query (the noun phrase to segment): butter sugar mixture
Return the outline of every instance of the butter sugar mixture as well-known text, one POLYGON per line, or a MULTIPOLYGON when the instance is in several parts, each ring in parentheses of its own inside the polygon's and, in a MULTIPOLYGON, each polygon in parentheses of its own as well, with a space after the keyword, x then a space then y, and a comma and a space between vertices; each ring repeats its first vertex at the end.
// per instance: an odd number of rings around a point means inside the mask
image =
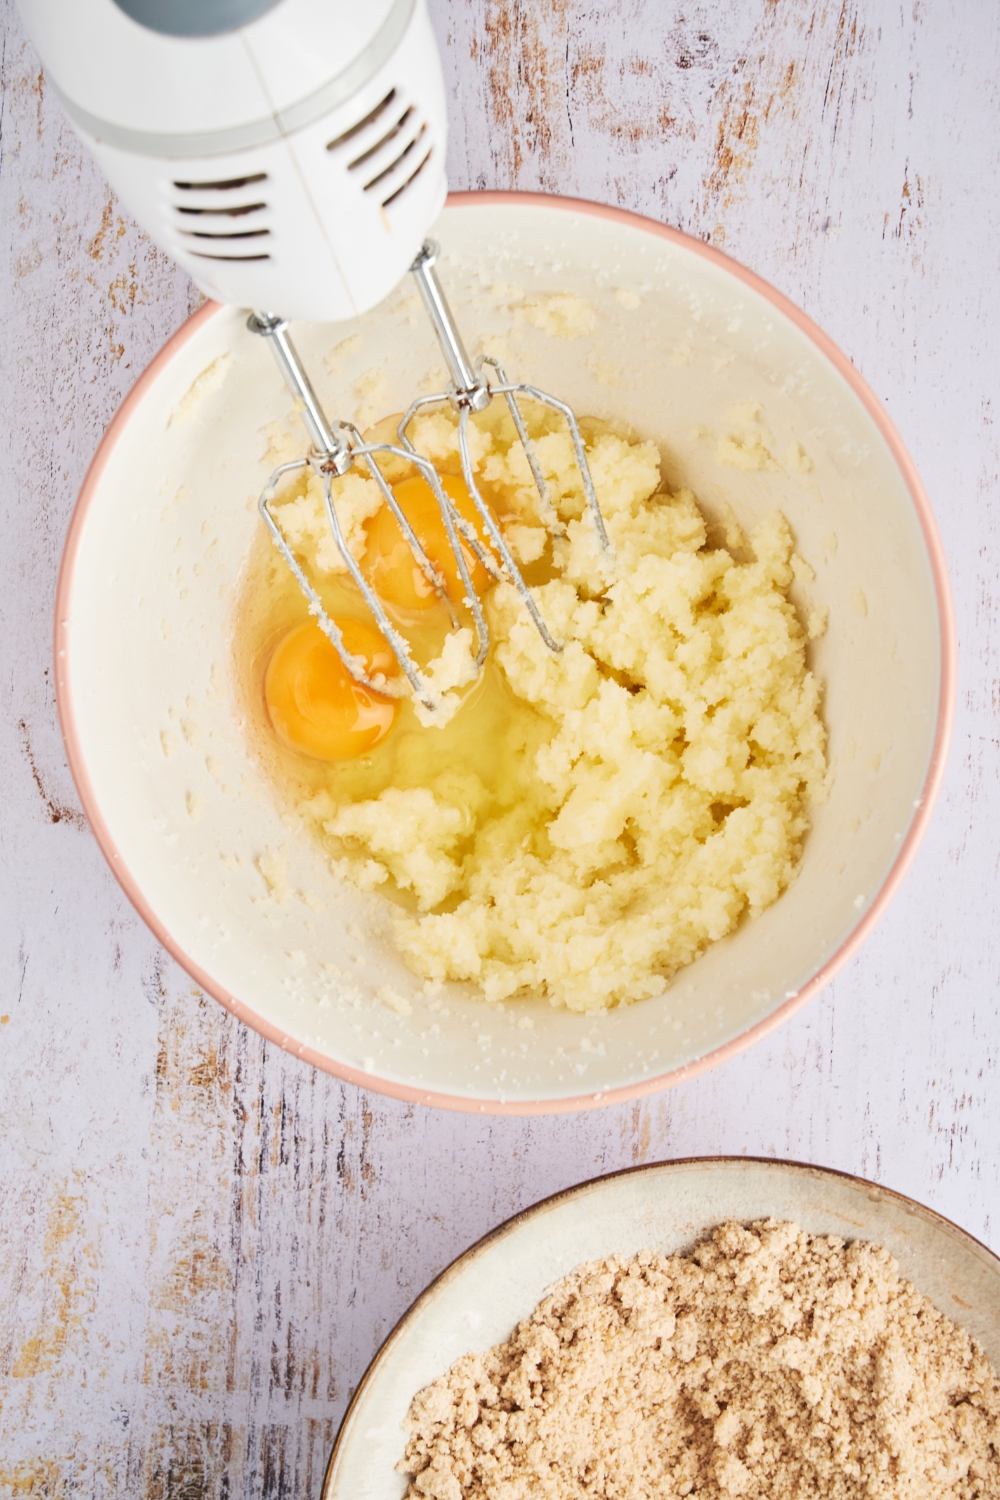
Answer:
POLYGON ((773 1220, 720 1226, 688 1256, 665 1256, 651 1251, 584 1264, 561 1281, 505 1342, 482 1354, 468 1354, 413 1399, 405 1455, 397 1468, 408 1477, 407 1500, 663 1500, 690 1495, 709 1500, 994 1500, 1000 1495, 1000 1379, 977 1343, 904 1280, 887 1250, 871 1244, 808 1235, 793 1224, 773 1220))
MULTIPOLYGON (((396 942, 410 967, 427 981, 472 980, 491 1002, 539 992, 555 1005, 588 1012, 657 995, 680 966, 777 899, 792 878, 809 822, 809 804, 824 795, 825 739, 817 685, 806 664, 806 633, 787 594, 793 578, 793 538, 777 512, 746 538, 731 525, 726 548, 707 546, 706 521, 690 491, 664 491, 655 444, 631 441, 595 423, 584 423, 592 472, 614 555, 602 554, 586 507, 569 437, 553 424, 533 419, 537 448, 564 534, 550 537, 526 461, 507 419, 492 407, 473 435, 479 481, 563 651, 553 655, 532 625, 512 584, 498 583, 484 593, 493 646, 482 682, 463 690, 460 662, 439 685, 451 691, 453 717, 444 727, 425 727, 405 702, 393 731, 363 762, 314 768, 294 786, 297 811, 328 849, 337 875, 393 899, 396 942)), ((335 587, 344 570, 326 525, 318 481, 309 477, 277 507, 286 535, 314 576, 335 587)), ((335 497, 352 552, 360 559, 382 499, 374 482, 351 472, 335 497)), ((458 473, 454 423, 441 413, 416 420, 416 445, 445 472, 458 473)), ((466 630, 452 658, 469 651, 466 630)))

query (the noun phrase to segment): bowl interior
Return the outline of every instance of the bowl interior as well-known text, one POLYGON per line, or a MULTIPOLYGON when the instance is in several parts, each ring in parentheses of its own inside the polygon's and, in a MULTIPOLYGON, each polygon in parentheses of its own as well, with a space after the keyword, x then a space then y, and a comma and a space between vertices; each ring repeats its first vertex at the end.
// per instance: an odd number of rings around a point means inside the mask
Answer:
MULTIPOLYGON (((731 1043, 798 993, 849 938, 886 880, 919 807, 935 743, 941 682, 941 623, 925 535, 902 471, 861 398, 798 324, 724 265, 632 222, 550 204, 485 201, 448 207, 435 231, 446 250, 439 268, 469 342, 501 352, 511 372, 565 397, 577 411, 622 422, 660 443, 670 484, 689 484, 713 518, 731 508, 744 526, 780 506, 815 577, 795 585, 800 606, 829 609, 829 631, 812 647, 812 663, 823 682, 833 778, 829 801, 817 810, 797 880, 775 905, 679 974, 662 997, 593 1020, 530 1001, 491 1011, 461 985, 435 1011, 395 952, 381 899, 337 886, 320 852, 282 816, 248 749, 231 663, 235 597, 257 522, 256 497, 270 470, 268 423, 295 424, 270 353, 231 308, 205 315, 153 370, 103 449, 74 538, 60 608, 61 695, 88 810, 101 820, 127 884, 205 983, 263 1029, 342 1073, 411 1098, 519 1108, 637 1087, 731 1043), (523 297, 570 292, 582 297, 595 316, 591 333, 565 339, 525 320, 523 297), (772 455, 763 470, 719 462, 729 437, 772 455), (257 861, 271 852, 288 878, 270 890, 257 861), (411 1014, 399 1015, 376 998, 385 985, 410 999, 411 1014)), ((300 349, 330 413, 368 423, 441 381, 440 360, 415 295, 406 287, 356 324, 296 328, 300 349)))
POLYGON ((530 1313, 554 1282, 585 1261, 652 1248, 667 1253, 684 1252, 720 1222, 776 1218, 794 1221, 809 1233, 872 1241, 886 1246, 899 1262, 900 1272, 944 1314, 976 1336, 995 1365, 1000 1362, 1000 1260, 960 1229, 918 1204, 866 1182, 813 1167, 743 1158, 664 1163, 636 1169, 576 1187, 518 1216, 462 1256, 416 1302, 380 1350, 341 1429, 323 1493, 324 1500, 398 1500, 406 1485, 394 1469, 406 1441, 401 1427, 413 1395, 467 1352, 482 1352, 508 1336, 518 1321, 530 1313))

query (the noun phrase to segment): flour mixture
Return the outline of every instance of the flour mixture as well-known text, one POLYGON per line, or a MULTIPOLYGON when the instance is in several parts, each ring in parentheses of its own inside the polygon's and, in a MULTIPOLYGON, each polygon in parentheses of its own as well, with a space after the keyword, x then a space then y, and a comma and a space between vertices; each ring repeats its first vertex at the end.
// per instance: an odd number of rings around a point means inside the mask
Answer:
POLYGON ((662 1256, 652 1251, 585 1264, 561 1281, 506 1342, 481 1355, 468 1355, 415 1397, 408 1418, 409 1438, 399 1470, 409 1477, 406 1500, 664 1500, 668 1497, 765 1500, 995 1500, 1000 1494, 1000 1378, 975 1342, 902 1278, 889 1252, 872 1244, 809 1236, 793 1224, 771 1221, 722 1225, 689 1256, 662 1256))

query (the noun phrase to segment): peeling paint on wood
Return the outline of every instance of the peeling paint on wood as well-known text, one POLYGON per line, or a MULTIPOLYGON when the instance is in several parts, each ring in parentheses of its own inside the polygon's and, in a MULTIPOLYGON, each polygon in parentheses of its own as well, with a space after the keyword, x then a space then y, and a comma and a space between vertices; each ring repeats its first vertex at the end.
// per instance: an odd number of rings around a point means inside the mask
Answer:
POLYGON ((779 285, 840 342, 887 403, 926 478, 952 563, 963 655, 956 743, 942 806, 912 874, 877 934, 822 998, 775 1036, 723 1069, 658 1098, 570 1119, 498 1120, 435 1114, 360 1093, 304 1066, 235 1023, 169 962, 121 896, 83 824, 60 744, 51 683, 50 614, 62 541, 77 488, 106 422, 149 358, 201 299, 130 220, 79 146, 22 35, 12 0, 0 0, 0 274, 3 278, 1 640, 5 805, 0 831, 0 1101, 0 1497, 182 1500, 317 1495, 335 1425, 376 1346, 429 1279, 470 1242, 520 1207, 573 1182, 642 1160, 725 1151, 784 1155, 861 1173, 927 1201, 996 1247, 1000 1185, 1000 856, 1000 453, 995 416, 1000 360, 994 249, 1000 238, 995 149, 1000 121, 1000 12, 995 8, 871 0, 662 0, 431 0, 450 89, 452 186, 538 188, 618 203, 713 241, 779 285))

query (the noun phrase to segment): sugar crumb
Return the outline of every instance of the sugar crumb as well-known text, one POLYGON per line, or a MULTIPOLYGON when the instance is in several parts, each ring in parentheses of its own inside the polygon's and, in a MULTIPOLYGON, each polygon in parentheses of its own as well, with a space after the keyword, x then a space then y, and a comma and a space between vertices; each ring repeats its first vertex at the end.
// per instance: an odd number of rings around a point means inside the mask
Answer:
POLYGON ((323 362, 328 372, 333 374, 337 373, 344 361, 360 352, 362 345, 362 340, 360 334, 353 334, 337 343, 324 357, 323 362))
POLYGON ((232 356, 227 352, 218 357, 205 367, 192 383, 182 398, 172 410, 167 423, 168 428, 191 420, 197 415, 198 407, 206 396, 221 386, 232 363, 232 356))
POLYGON ((593 350, 587 357, 585 362, 588 370, 598 382, 611 388, 619 386, 622 381, 622 371, 621 367, 593 350))
POLYGON ((404 1017, 412 1015, 413 1008, 411 1003, 407 998, 390 986, 383 986, 376 991, 376 998, 397 1014, 404 1017))
POLYGON ((829 611, 827 607, 819 607, 811 610, 807 617, 806 628, 807 638, 811 640, 818 639, 827 632, 829 618, 829 611))
POLYGON ((593 331, 597 320, 593 309, 583 297, 573 293, 559 293, 548 296, 528 296, 515 310, 516 320, 530 325, 553 337, 564 339, 577 338, 593 331))
POLYGON ((257 857, 255 864, 267 887, 270 896, 279 906, 285 906, 291 897, 292 889, 289 879, 287 861, 283 853, 269 848, 266 853, 257 857))
POLYGON ((778 467, 760 432, 754 431, 740 434, 731 434, 723 438, 717 446, 716 453, 717 463, 748 472, 758 472, 766 470, 776 470, 778 467))
POLYGON ((792 443, 784 452, 784 467, 791 474, 797 473, 804 474, 812 472, 814 465, 813 460, 800 443, 792 443))

